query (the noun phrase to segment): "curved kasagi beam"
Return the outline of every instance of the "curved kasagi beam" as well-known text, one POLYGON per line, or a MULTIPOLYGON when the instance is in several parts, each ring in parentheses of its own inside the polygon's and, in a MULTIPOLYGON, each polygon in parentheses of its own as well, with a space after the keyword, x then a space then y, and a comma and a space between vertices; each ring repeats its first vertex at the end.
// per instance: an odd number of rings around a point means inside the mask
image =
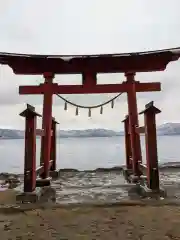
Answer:
POLYGON ((180 47, 178 48, 166 49, 162 50, 141 52, 114 54, 85 55, 49 55, 27 54, 5 53, 0 53, 0 64, 5 64, 12 68, 13 72, 16 74, 28 74, 26 75, 42 74, 45 72, 51 72, 59 74, 81 74, 85 72, 104 73, 113 73, 136 72, 140 72, 163 71, 169 62, 178 60, 180 56, 180 47))

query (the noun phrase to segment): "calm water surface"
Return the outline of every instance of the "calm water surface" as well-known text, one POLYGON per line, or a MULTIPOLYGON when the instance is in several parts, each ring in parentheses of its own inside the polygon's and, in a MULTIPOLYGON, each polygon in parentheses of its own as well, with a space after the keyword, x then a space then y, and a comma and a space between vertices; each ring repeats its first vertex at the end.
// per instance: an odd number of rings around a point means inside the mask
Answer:
MULTIPOLYGON (((94 169, 100 167, 111 167, 119 165, 123 165, 125 162, 124 137, 104 137, 100 138, 66 138, 58 139, 57 144, 57 162, 58 168, 76 168, 81 170, 88 169, 94 169)), ((23 171, 24 144, 24 140, 0 140, 0 172, 5 172, 22 173, 23 171)), ((180 149, 180 136, 159 136, 158 139, 158 148, 159 160, 161 163, 168 162, 179 161, 180 149)), ((41 141, 37 140, 37 165, 39 165, 39 158, 40 142, 41 141)), ((145 159, 144 137, 142 137, 141 143, 143 155, 143 159, 145 159)))

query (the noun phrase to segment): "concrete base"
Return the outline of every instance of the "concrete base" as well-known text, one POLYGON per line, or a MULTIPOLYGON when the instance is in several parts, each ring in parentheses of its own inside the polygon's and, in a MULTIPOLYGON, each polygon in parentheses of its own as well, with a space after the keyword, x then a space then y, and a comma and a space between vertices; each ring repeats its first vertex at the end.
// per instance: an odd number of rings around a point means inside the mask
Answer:
POLYGON ((16 196, 16 202, 19 203, 37 203, 39 199, 40 195, 39 193, 35 192, 27 192, 25 193, 21 193, 17 195, 16 196))
POLYGON ((147 198, 145 197, 154 198, 163 197, 164 199, 167 195, 167 194, 165 190, 161 188, 160 189, 155 191, 156 190, 152 190, 147 187, 147 185, 139 185, 140 189, 140 194, 141 196, 147 198))
POLYGON ((45 179, 38 178, 40 179, 36 179, 36 187, 40 187, 49 186, 51 185, 51 182, 52 178, 50 177, 45 179))
POLYGON ((57 171, 50 171, 49 176, 53 179, 58 179, 60 176, 60 170, 55 170, 57 171))
POLYGON ((23 193, 25 192, 16 195, 16 202, 19 203, 40 203, 55 202, 56 200, 56 193, 55 189, 54 189, 49 186, 47 186, 43 187, 38 189, 37 188, 35 192, 29 192, 23 193))
POLYGON ((140 177, 138 176, 133 175, 133 174, 132 170, 130 170, 125 167, 123 167, 122 172, 125 179, 128 183, 132 183, 136 184, 137 187, 135 189, 137 193, 141 196, 145 198, 147 197, 154 198, 161 197, 165 198, 167 195, 166 191, 165 190, 161 188, 157 191, 154 191, 148 188, 147 185, 147 176, 141 175, 140 177))

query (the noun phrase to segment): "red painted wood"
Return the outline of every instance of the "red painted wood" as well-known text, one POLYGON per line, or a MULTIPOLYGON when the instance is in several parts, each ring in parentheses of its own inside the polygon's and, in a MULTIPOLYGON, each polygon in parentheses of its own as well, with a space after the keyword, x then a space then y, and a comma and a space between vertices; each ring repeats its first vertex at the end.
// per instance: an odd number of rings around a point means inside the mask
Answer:
POLYGON ((43 162, 44 169, 44 173, 40 176, 45 179, 45 178, 49 177, 49 163, 51 159, 50 160, 51 142, 51 134, 52 116, 52 99, 53 93, 48 89, 51 89, 53 79, 53 75, 49 75, 47 76, 49 77, 45 78, 44 89, 43 111, 42 125, 42 129, 44 129, 45 133, 45 134, 41 139, 41 157, 40 163, 42 164, 43 162))
POLYGON ((139 163, 142 162, 141 150, 140 139, 140 135, 136 132, 136 128, 137 128, 139 124, 138 119, 137 103, 136 92, 134 77, 136 75, 133 73, 129 73, 125 74, 126 77, 128 82, 131 86, 128 91, 127 93, 128 103, 129 127, 130 134, 132 153, 132 157, 133 171, 134 175, 139 176, 140 176, 139 163))
POLYGON ((127 117, 123 120, 124 124, 125 141, 125 145, 126 159, 126 168, 129 170, 133 169, 132 168, 132 160, 131 162, 132 155, 131 144, 129 130, 129 116, 125 116, 127 117))
POLYGON ((159 190, 159 175, 158 160, 157 145, 156 126, 156 118, 155 120, 156 114, 157 114, 161 112, 160 110, 153 106, 153 102, 152 102, 147 105, 146 104, 146 109, 140 113, 140 114, 144 113, 145 127, 145 133, 146 151, 146 155, 147 173, 148 187, 153 190, 159 190))
POLYGON ((54 117, 52 120, 52 129, 51 144, 51 157, 50 157, 53 162, 52 161, 51 171, 55 171, 56 169, 56 138, 57 140, 56 131, 56 125, 59 124, 55 121, 54 117))
MULTIPOLYGON (((56 84, 48 85, 41 84, 38 86, 20 86, 19 89, 19 94, 43 94, 48 91, 49 92, 56 94, 90 94, 109 93, 128 92, 129 88, 131 87, 131 83, 124 82, 121 84, 115 84, 95 85, 85 85, 87 86, 80 85, 60 85, 56 84)), ((159 91, 161 90, 161 85, 159 82, 149 83, 141 83, 137 82, 134 84, 135 90, 136 92, 159 91)))
POLYGON ((37 55, 25 54, 14 54, 0 53, 0 64, 6 64, 10 66, 13 70, 15 74, 41 74, 45 72, 52 72, 62 74, 75 74, 82 73, 86 70, 93 72, 101 73, 105 73, 128 72, 126 71, 136 72, 161 71, 165 69, 167 64, 171 61, 178 60, 179 56, 179 50, 175 51, 171 51, 171 50, 166 50, 137 53, 110 54, 94 55, 70 56, 37 55))
POLYGON ((28 105, 26 110, 19 115, 25 117, 26 121, 25 130, 25 143, 24 170, 24 192, 32 192, 35 190, 36 186, 36 117, 39 115, 35 113, 35 112, 31 107, 31 105, 28 109, 28 105))
POLYGON ((84 89, 84 87, 86 88, 90 88, 88 87, 92 88, 96 86, 97 84, 97 74, 92 72, 87 72, 87 71, 83 73, 82 76, 82 83, 84 89))

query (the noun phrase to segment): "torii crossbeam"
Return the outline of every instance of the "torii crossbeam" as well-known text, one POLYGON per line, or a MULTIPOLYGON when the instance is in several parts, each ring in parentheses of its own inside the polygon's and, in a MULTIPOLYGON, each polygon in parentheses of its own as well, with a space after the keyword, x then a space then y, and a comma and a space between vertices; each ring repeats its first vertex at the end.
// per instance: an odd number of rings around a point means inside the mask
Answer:
MULTIPOLYGON (((46 92, 50 92, 53 94, 92 94, 109 93, 128 92, 128 91, 132 84, 128 82, 124 82, 121 84, 109 84, 97 85, 95 82, 95 78, 91 86, 79 85, 58 85, 57 83, 47 84, 41 84, 38 86, 31 86, 33 85, 27 86, 20 86, 19 91, 20 94, 45 94, 46 92)), ((135 84, 135 88, 136 92, 143 92, 160 91, 161 89, 160 84, 159 82, 147 83, 140 83, 136 81, 135 84)))

